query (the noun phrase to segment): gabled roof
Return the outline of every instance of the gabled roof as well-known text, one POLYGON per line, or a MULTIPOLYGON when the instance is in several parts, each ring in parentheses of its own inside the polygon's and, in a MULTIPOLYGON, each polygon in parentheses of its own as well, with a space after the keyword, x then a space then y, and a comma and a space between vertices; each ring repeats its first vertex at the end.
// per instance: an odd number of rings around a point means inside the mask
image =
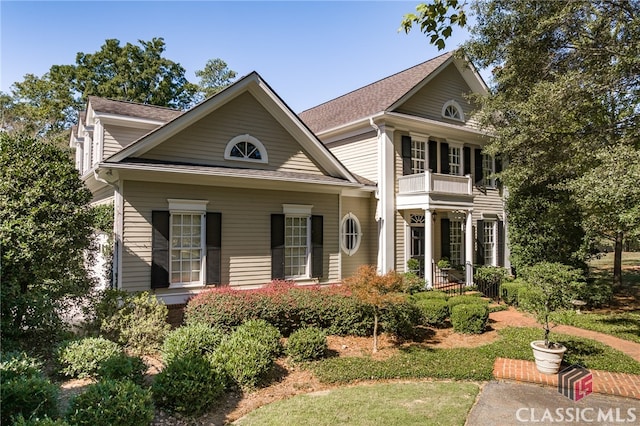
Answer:
MULTIPOLYGON (((300 118, 317 134, 373 115, 393 109, 402 100, 414 92, 416 88, 424 85, 426 81, 455 60, 454 52, 448 52, 437 57, 353 91, 344 95, 307 110, 299 114, 300 118)), ((463 76, 467 79, 473 89, 482 91, 486 90, 486 86, 471 64, 469 63, 471 74, 475 74, 474 78, 467 72, 463 72, 463 76)), ((458 64, 460 70, 462 65, 458 64)))
POLYGON ((135 103, 126 101, 114 100, 92 96, 88 96, 88 103, 96 113, 111 114, 167 122, 175 118, 183 113, 183 111, 152 105, 135 103))
MULTIPOLYGON (((339 177, 353 183, 357 183, 358 179, 324 146, 316 136, 282 100, 261 77, 257 72, 252 72, 221 91, 185 112, 175 116, 169 121, 146 134, 126 147, 104 160, 104 164, 122 162, 128 159, 142 155, 224 105, 241 94, 247 92, 252 94, 272 115, 300 144, 310 156, 314 158, 323 169, 333 177, 339 177)), ((129 108, 125 105, 119 105, 118 108, 129 108)))

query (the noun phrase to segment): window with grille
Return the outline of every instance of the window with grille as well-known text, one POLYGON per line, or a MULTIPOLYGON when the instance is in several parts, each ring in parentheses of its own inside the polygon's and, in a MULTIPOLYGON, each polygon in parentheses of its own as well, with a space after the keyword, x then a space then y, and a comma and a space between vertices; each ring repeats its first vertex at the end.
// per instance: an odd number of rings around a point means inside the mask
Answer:
POLYGON ((449 175, 460 175, 461 167, 461 147, 455 147, 449 146, 449 175))
POLYGON ((484 187, 493 187, 495 183, 493 178, 491 177, 494 173, 494 160, 492 156, 486 154, 482 154, 483 179, 482 183, 484 187))
POLYGON ((308 274, 307 270, 308 266, 309 230, 308 222, 309 216, 285 216, 285 274, 287 278, 306 277, 308 274))
POLYGON ((483 225, 484 229, 484 239, 483 243, 484 249, 484 257, 485 265, 495 265, 495 250, 496 246, 495 241, 495 226, 496 222, 492 221, 484 221, 483 225))
POLYGON ((204 229, 203 225, 204 213, 196 212, 171 213, 171 282, 172 284, 189 283, 198 283, 202 282, 202 272, 203 246, 204 242, 203 233, 204 229))
POLYGON ((450 261, 452 265, 460 265, 464 263, 462 258, 463 250, 463 239, 462 224, 462 220, 454 219, 450 221, 450 232, 450 261))
POLYGON ((412 172, 414 174, 421 173, 425 172, 426 168, 426 163, 427 159, 426 152, 426 141, 411 140, 411 150, 412 172))
POLYGON ((360 245, 362 233, 359 220, 354 214, 349 213, 343 217, 341 228, 341 248, 346 254, 350 256, 356 253, 360 245))

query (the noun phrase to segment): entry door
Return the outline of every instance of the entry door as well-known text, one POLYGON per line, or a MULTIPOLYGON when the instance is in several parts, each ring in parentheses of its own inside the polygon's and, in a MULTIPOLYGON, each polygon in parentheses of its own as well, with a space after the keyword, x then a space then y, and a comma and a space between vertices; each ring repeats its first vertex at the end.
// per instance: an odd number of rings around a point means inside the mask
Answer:
POLYGON ((424 277, 424 270, 425 228, 416 226, 410 226, 411 234, 411 248, 410 257, 419 260, 420 264, 419 273, 417 274, 421 277, 424 277))

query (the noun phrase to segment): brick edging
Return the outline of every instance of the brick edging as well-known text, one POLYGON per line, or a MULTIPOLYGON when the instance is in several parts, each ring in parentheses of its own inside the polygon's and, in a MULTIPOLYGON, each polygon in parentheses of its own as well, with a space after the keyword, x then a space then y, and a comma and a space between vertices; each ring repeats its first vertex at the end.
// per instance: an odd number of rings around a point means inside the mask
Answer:
MULTIPOLYGON (((557 375, 554 374, 550 375, 539 373, 534 362, 530 361, 504 358, 497 358, 494 364, 493 373, 494 379, 511 380, 557 387, 558 383, 557 375)), ((595 393, 640 399, 640 375, 636 375, 624 373, 616 373, 599 370, 590 370, 593 376, 592 385, 595 393)))

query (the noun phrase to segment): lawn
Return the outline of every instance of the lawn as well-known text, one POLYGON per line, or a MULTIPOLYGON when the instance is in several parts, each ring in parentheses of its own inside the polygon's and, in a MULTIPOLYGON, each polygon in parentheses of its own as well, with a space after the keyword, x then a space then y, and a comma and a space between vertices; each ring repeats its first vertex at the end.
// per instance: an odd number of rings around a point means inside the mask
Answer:
POLYGON ((479 386, 474 383, 448 382, 415 382, 413 383, 387 383, 347 387, 301 395, 261 407, 233 423, 240 425, 255 425, 312 424, 317 426, 328 425, 417 425, 431 424, 448 425, 463 425, 479 391, 479 386))

